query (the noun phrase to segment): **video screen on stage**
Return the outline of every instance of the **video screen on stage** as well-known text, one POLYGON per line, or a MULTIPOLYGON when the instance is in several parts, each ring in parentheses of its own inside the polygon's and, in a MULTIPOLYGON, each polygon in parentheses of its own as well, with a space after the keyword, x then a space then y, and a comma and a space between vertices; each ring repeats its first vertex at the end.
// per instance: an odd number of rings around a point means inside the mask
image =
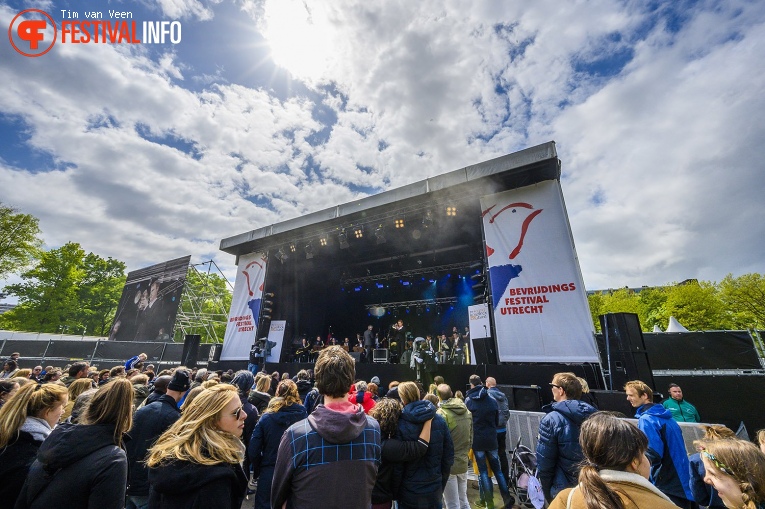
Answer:
POLYGON ((130 272, 128 275, 109 336, 109 340, 122 341, 167 342, 172 341, 176 316, 191 257, 186 256, 130 272))

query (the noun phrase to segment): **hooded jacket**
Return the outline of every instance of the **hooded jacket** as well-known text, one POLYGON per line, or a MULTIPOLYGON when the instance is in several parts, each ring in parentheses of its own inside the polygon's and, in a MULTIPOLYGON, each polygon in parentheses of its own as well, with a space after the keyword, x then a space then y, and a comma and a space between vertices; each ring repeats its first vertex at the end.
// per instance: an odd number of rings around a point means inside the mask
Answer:
POLYGON ((20 430, 16 438, 11 440, 9 444, 0 450, 0 501, 10 507, 14 504, 21 490, 26 478, 30 467, 34 461, 39 448, 43 440, 35 437, 29 432, 20 430))
MULTIPOLYGON (((644 478, 637 474, 621 471, 605 470, 600 470, 600 476, 612 490, 616 491, 624 504, 625 509, 639 509, 643 508, 660 509, 678 509, 671 501, 644 478)), ((571 497, 571 504, 569 509, 588 509, 584 498, 581 487, 576 487, 571 497)), ((571 489, 564 489, 549 506, 549 509, 567 509, 567 503, 571 489)))
POLYGON ((449 477, 454 458, 454 449, 453 442, 444 418, 436 413, 436 409, 430 401, 420 400, 405 405, 399 420, 396 438, 408 441, 417 440, 425 421, 432 419, 431 436, 427 453, 423 457, 413 461, 397 465, 394 474, 394 487, 397 493, 396 499, 407 507, 432 507, 441 499, 443 490, 449 477))
POLYGON ((131 496, 149 496, 148 468, 144 464, 147 451, 154 444, 161 434, 180 418, 180 414, 175 399, 163 393, 158 400, 139 409, 135 413, 132 427, 129 433, 130 439, 126 441, 125 448, 128 460, 128 484, 127 493, 131 496))
POLYGON ((257 391, 253 389, 249 392, 248 400, 258 411, 262 415, 266 410, 271 398, 271 395, 267 393, 257 391))
POLYGON ((350 403, 363 405, 362 406, 366 414, 374 407, 376 403, 371 393, 367 391, 357 391, 353 385, 347 399, 350 403))
POLYGON ((205 465, 183 461, 174 461, 149 469, 150 490, 149 505, 152 509, 240 509, 247 489, 247 478, 240 464, 225 464, 205 465))
POLYGON ((499 423, 499 418, 498 405, 495 399, 489 396, 487 391, 483 385, 479 385, 467 391, 465 403, 473 418, 473 440, 472 449, 475 451, 489 451, 498 449, 497 431, 499 423))
POLYGON ((271 494, 272 507, 281 508, 286 501, 290 509, 325 507, 349 507, 358 508, 369 507, 373 488, 381 456, 381 440, 379 424, 358 406, 352 414, 329 409, 321 403, 309 417, 290 426, 281 438, 274 473, 271 494))
POLYGON ((87 425, 63 423, 57 426, 41 446, 17 501, 15 509, 60 507, 64 502, 67 507, 110 509, 121 509, 124 505, 125 491, 127 476, 127 460, 125 452, 114 444, 114 426, 105 424, 87 425))
POLYGON ((501 390, 496 387, 487 388, 487 393, 498 403, 498 432, 506 431, 506 426, 509 415, 509 406, 507 397, 501 390))
POLYGON ((313 388, 313 384, 308 380, 298 380, 296 383, 300 400, 304 401, 306 396, 311 390, 313 388))
POLYGON ((577 484, 579 469, 578 465, 584 459, 579 441, 580 427, 585 419, 597 411, 594 407, 580 400, 565 400, 546 405, 542 410, 548 413, 542 419, 539 426, 539 435, 536 451, 539 480, 547 500, 551 500, 563 489, 577 484))
POLYGON ((307 417, 306 409, 300 404, 293 404, 281 407, 278 412, 264 413, 258 422, 251 436, 248 451, 251 468, 256 478, 260 475, 260 468, 273 467, 276 463, 278 448, 280 440, 285 431, 293 424, 307 417))
POLYGON ((648 436, 649 446, 646 454, 651 463, 650 481, 664 493, 670 495, 689 500, 693 500, 689 484, 690 477, 689 470, 689 461, 680 427, 672 417, 671 412, 658 404, 649 403, 637 408, 636 415, 638 422, 638 428, 648 436))
POLYGON ((453 442, 454 452, 454 461, 450 471, 450 475, 466 474, 468 467, 468 454, 472 444, 473 438, 473 426, 472 415, 465 405, 463 401, 458 398, 451 398, 442 402, 437 412, 445 419, 451 437, 453 442))

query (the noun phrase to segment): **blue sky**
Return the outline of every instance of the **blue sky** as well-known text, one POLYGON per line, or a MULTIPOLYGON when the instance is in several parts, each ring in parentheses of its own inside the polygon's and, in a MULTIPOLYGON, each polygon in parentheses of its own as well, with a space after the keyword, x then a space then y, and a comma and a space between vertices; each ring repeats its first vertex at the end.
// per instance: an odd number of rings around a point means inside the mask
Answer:
POLYGON ((590 2, 471 2, 469 10, 459 1, 389 2, 261 0, 188 0, 76 2, 10 0, 0 6, 3 35, 19 10, 39 7, 60 23, 62 10, 128 11, 138 21, 181 21, 182 41, 175 45, 56 44, 48 54, 33 59, 18 54, 4 35, 0 43, 0 201, 39 217, 48 248, 77 240, 87 250, 126 261, 130 270, 191 253, 196 262, 212 258, 231 275, 234 259, 218 251, 219 239, 555 139, 563 166, 563 190, 586 287, 599 288, 661 284, 692 278, 719 280, 727 273, 765 272, 765 228, 763 220, 765 112, 765 4, 756 1, 590 2))

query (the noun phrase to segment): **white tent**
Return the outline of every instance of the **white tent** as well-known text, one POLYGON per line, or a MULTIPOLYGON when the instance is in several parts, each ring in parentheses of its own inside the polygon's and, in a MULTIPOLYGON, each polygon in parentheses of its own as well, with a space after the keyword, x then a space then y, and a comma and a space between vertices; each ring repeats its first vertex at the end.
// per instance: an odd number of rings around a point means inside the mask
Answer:
POLYGON ((663 332, 661 328, 657 325, 654 325, 653 328, 652 332, 655 333, 661 333, 663 332))
POLYGON ((682 325, 672 316, 670 316, 669 323, 668 328, 667 326, 666 332, 691 332, 682 325))

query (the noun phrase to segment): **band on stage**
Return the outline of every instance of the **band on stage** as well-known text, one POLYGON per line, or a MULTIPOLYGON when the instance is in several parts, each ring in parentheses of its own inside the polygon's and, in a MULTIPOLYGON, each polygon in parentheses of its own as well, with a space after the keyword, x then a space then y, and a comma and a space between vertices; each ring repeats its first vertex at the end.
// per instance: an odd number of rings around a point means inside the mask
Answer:
POLYGON ((301 338, 299 346, 293 349, 292 361, 306 363, 315 362, 322 349, 334 345, 342 346, 348 353, 357 354, 357 359, 363 362, 387 362, 404 364, 418 370, 433 371, 438 364, 470 364, 469 337, 469 330, 466 326, 462 334, 455 325, 449 335, 443 333, 434 335, 428 334, 423 337, 414 337, 400 319, 388 327, 375 331, 373 326, 369 325, 363 333, 357 333, 355 339, 345 337, 342 341, 330 331, 325 338, 319 335, 312 341, 305 336, 301 338), (384 355, 382 360, 374 358, 374 350, 382 350, 384 355))

